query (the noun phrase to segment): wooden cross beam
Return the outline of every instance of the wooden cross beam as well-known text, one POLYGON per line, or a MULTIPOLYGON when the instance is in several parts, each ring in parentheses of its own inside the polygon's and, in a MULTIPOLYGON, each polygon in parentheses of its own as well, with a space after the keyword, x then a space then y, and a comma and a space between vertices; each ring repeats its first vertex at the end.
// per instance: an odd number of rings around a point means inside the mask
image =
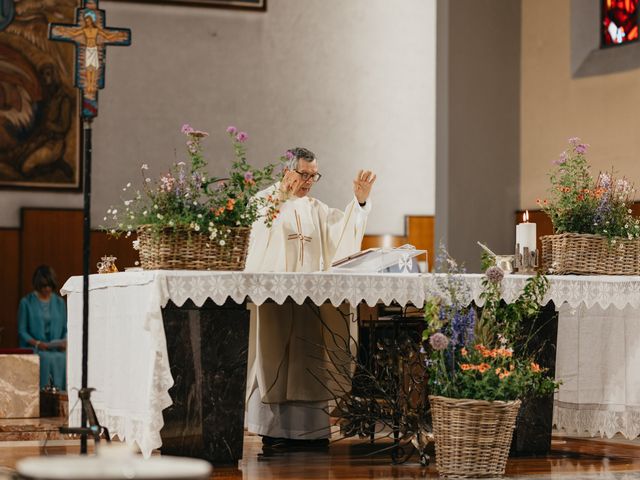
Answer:
POLYGON ((76 47, 75 85, 81 90, 82 98, 81 116, 87 120, 97 116, 98 110, 97 98, 98 90, 104 88, 104 76, 107 45, 122 46, 127 46, 131 44, 131 30, 122 28, 111 28, 105 27, 105 11, 98 8, 98 0, 83 0, 81 7, 76 9, 76 24, 49 24, 49 39, 74 43, 76 47))

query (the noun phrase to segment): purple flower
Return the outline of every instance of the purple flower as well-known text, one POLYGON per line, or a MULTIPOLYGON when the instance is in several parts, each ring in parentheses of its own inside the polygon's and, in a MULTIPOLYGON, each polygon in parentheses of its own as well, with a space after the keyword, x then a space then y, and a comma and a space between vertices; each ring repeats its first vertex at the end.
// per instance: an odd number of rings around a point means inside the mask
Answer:
POLYGON ((184 124, 181 129, 181 131, 183 134, 187 134, 187 135, 193 132, 195 130, 188 124, 184 124))
POLYGON ((455 311, 453 318, 451 321, 451 341, 452 345, 468 345, 473 339, 476 320, 475 308, 470 308, 468 309, 455 311))
POLYGON ((228 128, 227 126, 226 132, 231 135, 235 135, 237 131, 237 128, 234 126, 229 126, 228 128))
POLYGON ((568 140, 570 144, 575 146, 576 145, 580 142, 580 138, 578 137, 572 137, 568 140))
POLYGON ((236 139, 239 142, 243 142, 247 140, 248 136, 249 135, 245 132, 242 132, 242 131, 237 134, 236 139))
POLYGON ((441 351, 446 349, 449 344, 449 340, 443 333, 437 332, 430 336, 429 341, 432 348, 437 351, 441 351))
POLYGON ((486 271, 485 274, 487 278, 491 283, 498 284, 503 280, 504 276, 504 272, 500 268, 496 266, 491 266, 493 267, 489 267, 486 271))
POLYGON ((585 154, 589 145, 581 143, 575 146, 575 151, 579 154, 585 154))
POLYGON ((252 181, 254 178, 253 172, 250 171, 246 171, 244 175, 244 180, 247 182, 252 181))
POLYGON ((294 154, 290 150, 286 150, 284 157, 285 156, 287 160, 292 160, 294 158, 294 154))
POLYGON ((553 164, 557 165, 561 165, 565 163, 568 157, 567 152, 565 151, 560 154, 559 158, 553 161, 553 164))

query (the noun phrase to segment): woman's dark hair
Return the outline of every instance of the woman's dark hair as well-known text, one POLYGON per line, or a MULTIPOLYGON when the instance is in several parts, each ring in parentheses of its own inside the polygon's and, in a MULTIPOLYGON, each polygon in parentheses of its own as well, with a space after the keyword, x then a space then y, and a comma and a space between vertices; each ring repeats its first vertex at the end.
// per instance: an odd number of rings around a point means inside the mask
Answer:
POLYGON ((50 286, 53 291, 57 291, 57 286, 55 274, 52 268, 47 265, 39 265, 35 270, 33 275, 32 282, 33 287, 37 292, 45 288, 50 286))

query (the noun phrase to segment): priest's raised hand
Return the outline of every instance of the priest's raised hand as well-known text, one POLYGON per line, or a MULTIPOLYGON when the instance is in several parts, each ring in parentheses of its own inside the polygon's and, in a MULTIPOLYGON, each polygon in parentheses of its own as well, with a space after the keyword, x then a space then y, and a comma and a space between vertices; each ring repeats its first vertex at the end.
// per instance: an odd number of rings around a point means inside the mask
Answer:
POLYGON ((377 177, 373 172, 366 170, 360 170, 357 175, 353 182, 353 188, 354 194, 360 205, 365 204, 370 194, 372 186, 375 181, 377 177))

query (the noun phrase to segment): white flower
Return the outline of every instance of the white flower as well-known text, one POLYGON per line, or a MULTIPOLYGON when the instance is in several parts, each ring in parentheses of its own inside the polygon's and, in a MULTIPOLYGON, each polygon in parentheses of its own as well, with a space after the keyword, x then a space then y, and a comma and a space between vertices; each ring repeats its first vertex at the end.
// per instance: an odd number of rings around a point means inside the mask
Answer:
POLYGON ((182 162, 178 162, 177 165, 180 166, 185 166, 186 164, 185 162, 181 161, 182 162))
POLYGON ((126 200, 125 202, 124 200, 124 205, 127 206, 129 206, 132 202, 132 200, 126 200))
POLYGON ((122 191, 126 191, 126 187, 124 187, 123 186, 122 191))
POLYGON ((147 209, 146 211, 145 209, 143 212, 143 216, 144 214, 146 216, 148 213, 147 209))
POLYGON ((113 209, 111 213, 114 215, 118 214, 117 213, 117 209, 113 209))
POLYGON ((174 221, 172 220, 169 221, 169 226, 174 226, 174 221))
POLYGON ((197 223, 194 228, 195 231, 200 231, 200 227, 197 223))
POLYGON ((157 209, 159 208, 157 204, 154 204, 154 209, 158 210, 157 209))
POLYGON ((220 240, 219 243, 220 246, 224 246, 225 245, 225 241, 224 240, 220 240))
POLYGON ((193 201, 193 205, 196 205, 197 207, 197 201, 193 201))
POLYGON ((145 178, 145 182, 149 183, 150 181, 151 183, 151 179, 149 178, 145 178))
POLYGON ((110 233, 113 234, 117 233, 116 232, 116 230, 115 229, 111 229, 110 233))
POLYGON ((126 188, 127 188, 131 187, 131 183, 129 181, 126 186, 126 188))
POLYGON ((241 224, 240 221, 236 221, 236 226, 239 226, 241 224))
POLYGON ((142 165, 141 168, 143 170, 147 170, 149 168, 147 164, 146 163, 142 165))
POLYGON ((127 228, 128 230, 132 230, 133 228, 133 226, 132 225, 128 225, 127 228))
POLYGON ((134 240, 133 239, 132 244, 134 250, 139 250, 140 246, 140 241, 138 240, 134 240))
POLYGON ((163 219, 163 215, 159 213, 156 215, 158 219, 163 219))
POLYGON ((204 216, 202 214, 198 214, 197 217, 197 218, 201 218, 204 216))
POLYGON ((132 232, 131 231, 127 231, 127 234, 126 232, 125 238, 126 238, 130 237, 132 232))
POLYGON ((103 221, 107 221, 107 217, 105 216, 103 219, 103 221))
POLYGON ((136 260, 134 263, 135 267, 136 266, 140 265, 139 261, 136 260))
POLYGON ((106 213, 109 214, 113 213, 112 212, 111 208, 110 210, 109 208, 106 213))

